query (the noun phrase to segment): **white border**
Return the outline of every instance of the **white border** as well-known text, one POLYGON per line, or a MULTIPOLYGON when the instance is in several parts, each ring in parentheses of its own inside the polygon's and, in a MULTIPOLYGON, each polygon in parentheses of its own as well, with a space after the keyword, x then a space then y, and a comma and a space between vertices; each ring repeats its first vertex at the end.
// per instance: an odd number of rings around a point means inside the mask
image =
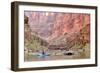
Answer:
POLYGON ((94 32, 95 28, 95 10, 91 9, 86 9, 72 8, 65 8, 61 7, 63 8, 57 7, 51 7, 37 6, 28 6, 20 5, 19 8, 19 16, 18 14, 19 18, 18 17, 19 21, 19 27, 20 25, 19 30, 19 54, 18 52, 19 58, 19 68, 29 68, 33 67, 31 68, 38 67, 42 67, 55 66, 70 65, 76 65, 91 64, 95 64, 95 38, 94 40, 95 36, 95 30, 94 32), (85 59, 71 60, 63 60, 49 61, 39 61, 35 62, 37 61, 33 62, 24 62, 24 41, 23 43, 24 39, 24 10, 35 11, 50 11, 59 12, 63 12, 78 13, 89 13, 91 16, 91 24, 90 28, 91 32, 90 31, 91 35, 91 44, 90 42, 91 46, 91 58, 89 59, 85 59))

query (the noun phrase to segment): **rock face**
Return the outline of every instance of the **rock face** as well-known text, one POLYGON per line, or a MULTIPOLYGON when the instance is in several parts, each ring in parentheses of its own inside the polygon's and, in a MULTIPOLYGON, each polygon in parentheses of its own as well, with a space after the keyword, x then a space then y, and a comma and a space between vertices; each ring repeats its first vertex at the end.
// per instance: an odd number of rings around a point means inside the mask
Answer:
POLYGON ((28 23, 29 19, 27 16, 24 16, 24 30, 25 36, 24 36, 26 40, 30 40, 31 38, 31 31, 30 27, 28 23))
POLYGON ((32 31, 33 32, 39 35, 43 38, 47 40, 48 41, 49 41, 62 35, 66 33, 75 32, 79 31, 80 29, 88 24, 90 24, 90 15, 88 14, 70 13, 64 13, 48 12, 27 12, 26 10, 25 14, 28 18, 29 16, 29 25, 32 31))
MULTIPOLYGON (((90 36, 89 37, 90 33, 90 16, 89 14, 75 13, 67 13, 51 12, 37 12, 25 11, 25 16, 26 20, 28 17, 28 22, 27 26, 25 22, 25 34, 26 38, 30 39, 28 38, 30 38, 30 34, 33 33, 37 35, 41 38, 45 40, 45 41, 50 43, 48 44, 52 46, 55 45, 62 46, 62 45, 66 46, 70 45, 69 49, 72 45, 76 44, 71 42, 75 41, 73 42, 78 42, 81 40, 79 39, 84 39, 83 41, 85 40, 89 42, 90 36)), ((27 20, 26 21, 27 23, 27 20)))

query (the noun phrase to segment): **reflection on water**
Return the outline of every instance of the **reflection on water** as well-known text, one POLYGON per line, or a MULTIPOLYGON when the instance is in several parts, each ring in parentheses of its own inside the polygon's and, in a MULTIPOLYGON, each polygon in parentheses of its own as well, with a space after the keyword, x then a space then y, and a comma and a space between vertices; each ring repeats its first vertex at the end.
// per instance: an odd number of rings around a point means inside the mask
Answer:
POLYGON ((43 61, 52 60, 56 60, 69 59, 85 59, 90 57, 88 56, 84 53, 75 53, 77 54, 67 55, 62 55, 48 56, 42 56, 29 54, 25 54, 25 61, 43 61))

